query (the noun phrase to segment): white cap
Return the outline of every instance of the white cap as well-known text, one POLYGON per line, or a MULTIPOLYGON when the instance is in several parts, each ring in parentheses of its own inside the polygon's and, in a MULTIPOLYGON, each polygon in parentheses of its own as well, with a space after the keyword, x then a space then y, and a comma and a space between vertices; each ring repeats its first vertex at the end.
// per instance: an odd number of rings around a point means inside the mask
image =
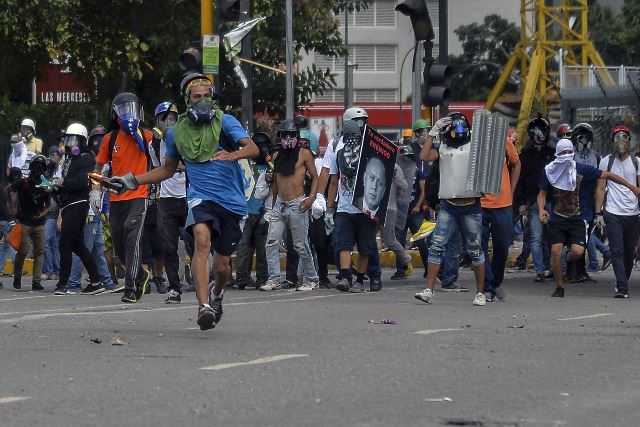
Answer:
POLYGON ((21 123, 21 126, 28 126, 32 128, 34 133, 36 129, 36 128, 34 120, 30 118, 24 118, 21 123))
POLYGON ((76 135, 84 137, 85 141, 88 140, 88 133, 87 129, 83 124, 79 123, 73 123, 68 126, 68 127, 65 132, 65 135, 76 135))

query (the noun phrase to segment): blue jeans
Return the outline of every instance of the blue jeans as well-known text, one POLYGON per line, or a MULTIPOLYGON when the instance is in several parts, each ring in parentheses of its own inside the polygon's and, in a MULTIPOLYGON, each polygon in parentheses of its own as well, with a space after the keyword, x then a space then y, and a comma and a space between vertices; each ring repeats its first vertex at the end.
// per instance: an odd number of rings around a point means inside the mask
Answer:
MULTIPOLYGON (((106 289, 110 289, 115 287, 109 271, 104 254, 105 249, 104 244, 104 238, 102 226, 102 222, 98 222, 86 223, 84 231, 84 244, 91 253, 95 259, 101 281, 106 289)), ((73 254, 72 267, 71 274, 68 283, 68 287, 81 287, 83 265, 80 259, 77 255, 73 254)))
MULTIPOLYGON (((459 263, 459 259, 462 249, 462 237, 459 231, 446 245, 445 250, 441 282, 442 285, 447 285, 456 283, 458 279, 459 263)), ((429 238, 433 237, 433 233, 429 238)))
POLYGON ((536 201, 529 206, 528 212, 531 235, 531 251, 535 272, 537 274, 544 274, 545 268, 543 242, 544 225, 539 218, 539 212, 536 201))
POLYGON ((288 202, 283 202, 278 199, 269 215, 269 227, 266 248, 266 253, 269 279, 268 280, 272 282, 280 282, 281 278, 280 263, 280 245, 286 226, 290 231, 294 249, 300 257, 300 262, 303 267, 303 276, 305 283, 312 282, 318 282, 319 279, 316 270, 308 238, 309 220, 309 212, 299 212, 299 205, 303 198, 302 197, 288 202))
POLYGON ((605 244, 593 233, 591 233, 587 246, 588 258, 589 258, 588 269, 592 271, 600 270, 599 262, 597 256, 597 251, 601 252, 604 259, 609 259, 611 256, 609 249, 606 244, 605 244))
POLYGON ((47 275, 58 275, 60 268, 59 241, 60 239, 60 233, 57 228, 56 224, 57 220, 54 218, 47 218, 45 221, 45 249, 43 265, 43 273, 47 275))
POLYGON ((12 229, 13 227, 9 221, 0 221, 0 231, 4 239, 0 248, 0 271, 4 271, 5 263, 8 257, 13 261, 16 251, 6 242, 6 238, 12 229))
POLYGON ((429 263, 436 264, 442 264, 445 257, 445 250, 450 241, 456 239, 456 233, 461 232, 474 267, 484 264, 484 256, 481 245, 481 237, 482 217, 481 213, 473 214, 455 215, 441 208, 438 216, 435 229, 432 235, 432 241, 429 250, 429 263))
POLYGON ((512 217, 512 206, 500 208, 483 208, 482 219, 483 228, 482 233, 482 246, 485 256, 485 291, 491 291, 500 286, 504 278, 504 272, 508 254, 508 250, 511 243, 513 230, 512 217), (489 237, 491 237, 493 251, 491 261, 489 263, 488 253, 488 249, 489 237))

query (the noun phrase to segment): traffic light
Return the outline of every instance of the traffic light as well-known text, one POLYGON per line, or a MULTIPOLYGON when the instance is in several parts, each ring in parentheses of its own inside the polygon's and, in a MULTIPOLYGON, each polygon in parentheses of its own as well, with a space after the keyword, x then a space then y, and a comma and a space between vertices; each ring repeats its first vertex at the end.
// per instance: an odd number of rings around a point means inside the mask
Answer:
POLYGON ((179 62, 180 68, 184 71, 183 75, 189 74, 195 72, 202 72, 202 55, 200 50, 194 47, 189 47, 184 49, 179 58, 179 62))
POLYGON ((230 21, 238 21, 240 14, 240 9, 239 0, 219 0, 217 8, 219 15, 223 20, 230 21))
POLYGON ((427 63, 423 74, 426 90, 426 92, 423 98, 423 104, 431 106, 441 105, 448 106, 451 99, 451 91, 449 87, 451 81, 452 73, 451 68, 447 65, 431 64, 427 63))
POLYGON ((405 15, 410 17, 416 41, 432 40, 434 36, 433 28, 425 0, 406 0, 396 6, 395 10, 405 15))

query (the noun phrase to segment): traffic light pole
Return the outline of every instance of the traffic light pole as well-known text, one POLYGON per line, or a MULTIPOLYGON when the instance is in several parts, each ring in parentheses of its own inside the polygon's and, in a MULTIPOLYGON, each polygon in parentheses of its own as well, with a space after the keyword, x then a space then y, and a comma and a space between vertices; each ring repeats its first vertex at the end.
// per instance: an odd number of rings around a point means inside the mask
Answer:
POLYGON ((422 68, 421 68, 423 56, 423 51, 420 47, 420 42, 417 41, 414 51, 412 79, 412 119, 411 124, 412 124, 421 117, 422 91, 421 93, 422 68))
POLYGON ((286 0, 286 63, 286 119, 292 120, 294 115, 294 96, 293 73, 293 42, 292 25, 293 21, 292 0, 286 0))
MULTIPOLYGON (((209 34, 214 34, 214 4, 213 0, 201 0, 201 41, 204 35, 209 34)), ((206 75, 215 83, 215 77, 211 73, 206 75)))
MULTIPOLYGON (((449 65, 448 56, 448 7, 447 0, 439 0, 439 14, 438 18, 439 30, 439 64, 445 65, 449 65)), ((448 105, 440 105, 440 116, 443 117, 448 114, 448 105)))

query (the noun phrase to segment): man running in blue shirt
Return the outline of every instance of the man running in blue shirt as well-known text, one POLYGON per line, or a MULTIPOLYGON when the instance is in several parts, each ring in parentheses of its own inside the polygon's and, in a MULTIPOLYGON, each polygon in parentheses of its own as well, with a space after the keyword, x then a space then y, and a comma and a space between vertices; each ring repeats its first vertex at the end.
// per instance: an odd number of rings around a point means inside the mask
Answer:
POLYGON ((201 330, 212 329, 221 321, 222 313, 223 285, 231 280, 230 258, 242 235, 240 221, 247 213, 247 203, 245 197, 244 177, 238 160, 257 157, 260 151, 238 121, 232 116, 223 113, 214 102, 215 91, 209 78, 201 74, 193 73, 185 77, 180 86, 187 105, 187 112, 179 116, 177 124, 167 132, 166 139, 167 150, 164 165, 136 177, 131 174, 112 178, 112 182, 121 184, 123 192, 141 185, 160 182, 173 176, 181 159, 184 163, 189 184, 187 195, 189 210, 185 227, 194 235, 195 251, 191 266, 199 305, 197 322, 201 330), (208 256, 212 248, 215 252, 214 265, 215 281, 209 285, 209 268, 208 256))

